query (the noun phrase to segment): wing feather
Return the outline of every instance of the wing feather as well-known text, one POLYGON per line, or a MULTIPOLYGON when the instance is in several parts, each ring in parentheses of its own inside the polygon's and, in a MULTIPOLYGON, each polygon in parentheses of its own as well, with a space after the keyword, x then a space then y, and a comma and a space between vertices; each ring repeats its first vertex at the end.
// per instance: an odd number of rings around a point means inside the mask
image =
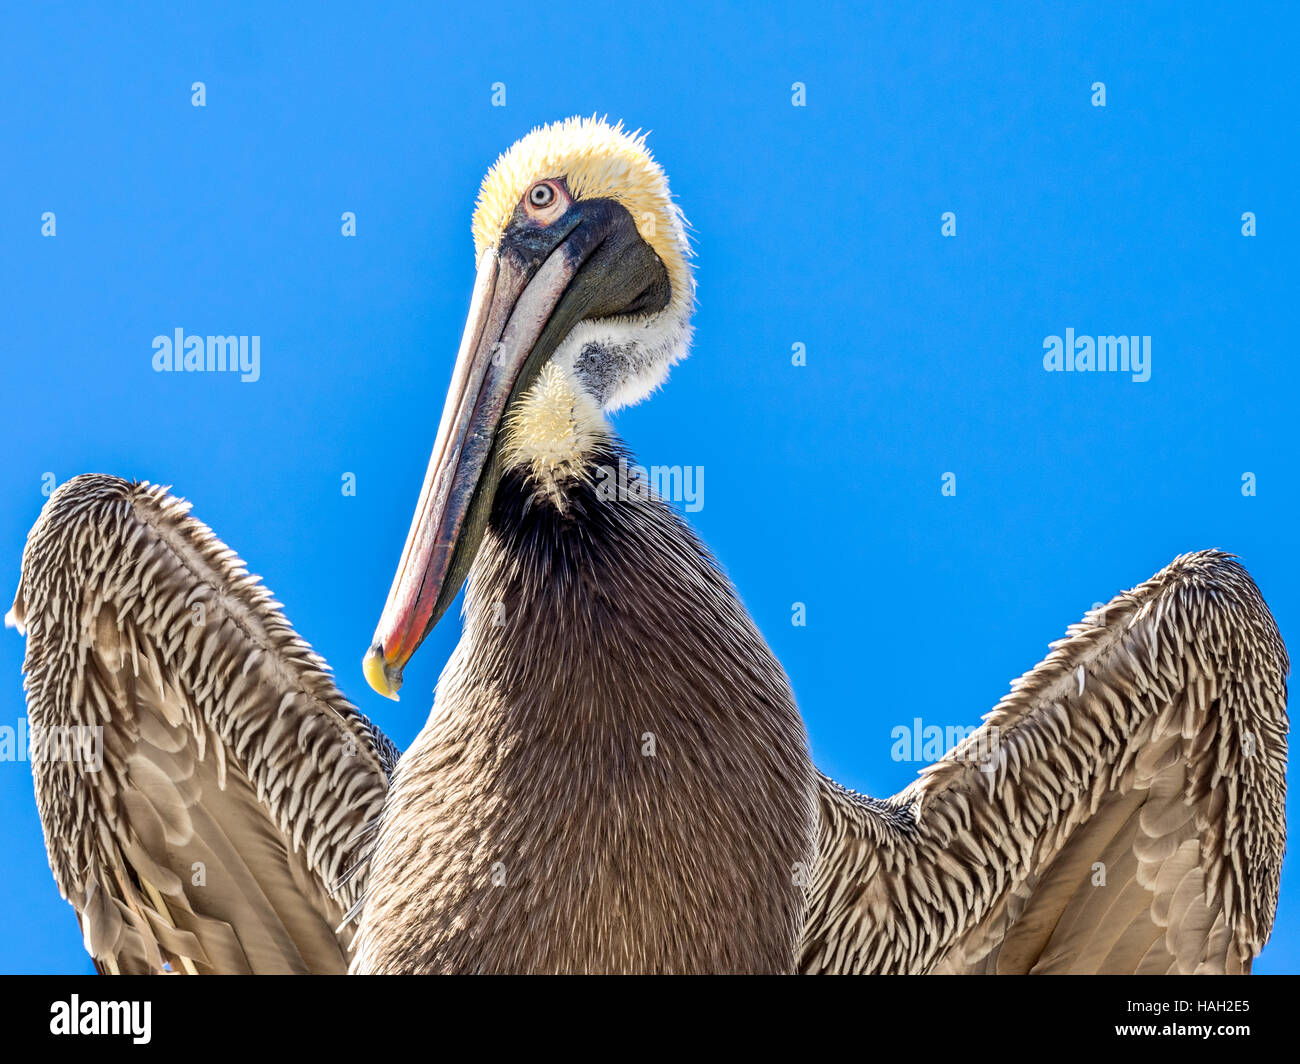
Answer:
POLYGON ((1153 578, 1075 624, 1041 664, 1019 679, 981 727, 887 802, 864 798, 822 778, 819 856, 805 928, 802 969, 809 972, 1162 973, 1246 972, 1272 930, 1285 837, 1286 652, 1271 615, 1249 575, 1230 555, 1211 551, 1180 557, 1153 578))
POLYGON ((32 758, 37 800, 55 881, 77 912, 87 948, 101 972, 345 972, 352 929, 336 930, 358 898, 359 877, 342 877, 364 857, 361 830, 379 815, 396 754, 390 742, 338 693, 326 666, 294 632, 257 578, 166 489, 95 475, 75 478, 54 492, 29 536, 13 618, 27 632, 26 683, 33 748, 54 753, 32 758))

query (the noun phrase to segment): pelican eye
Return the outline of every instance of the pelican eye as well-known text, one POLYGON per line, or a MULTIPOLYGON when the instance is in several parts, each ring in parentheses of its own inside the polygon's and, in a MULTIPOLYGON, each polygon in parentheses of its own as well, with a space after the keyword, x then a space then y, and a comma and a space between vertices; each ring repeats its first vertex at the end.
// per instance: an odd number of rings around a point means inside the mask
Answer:
POLYGON ((528 195, 529 205, 535 208, 543 209, 552 205, 556 198, 556 193, 554 188, 550 183, 542 182, 533 186, 528 195))

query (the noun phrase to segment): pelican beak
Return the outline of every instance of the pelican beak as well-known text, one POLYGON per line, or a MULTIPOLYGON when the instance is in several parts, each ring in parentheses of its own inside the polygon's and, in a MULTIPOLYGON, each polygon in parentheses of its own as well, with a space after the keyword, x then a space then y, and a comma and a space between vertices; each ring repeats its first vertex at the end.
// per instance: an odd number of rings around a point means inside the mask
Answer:
POLYGON ((434 447, 398 569, 362 671, 377 693, 396 699, 405 665, 457 595, 482 540, 501 473, 497 447, 500 428, 512 401, 532 384, 540 370, 572 327, 584 318, 655 309, 667 304, 668 280, 663 264, 639 235, 628 210, 608 199, 575 202, 564 216, 545 228, 528 223, 517 214, 496 249, 486 250, 480 260, 471 303, 434 447))

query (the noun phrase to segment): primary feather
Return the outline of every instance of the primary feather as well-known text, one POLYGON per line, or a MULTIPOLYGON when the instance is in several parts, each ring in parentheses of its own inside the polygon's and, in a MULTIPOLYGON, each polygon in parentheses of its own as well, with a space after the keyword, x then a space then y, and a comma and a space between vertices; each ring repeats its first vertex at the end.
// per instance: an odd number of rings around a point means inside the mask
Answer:
POLYGON ((355 836, 381 809, 396 751, 339 693, 324 664, 296 634, 255 576, 177 499, 157 487, 91 474, 75 478, 54 492, 29 536, 12 619, 27 632, 26 685, 33 748, 36 795, 52 869, 61 892, 77 910, 88 950, 101 970, 116 972, 342 972, 352 930, 334 931, 357 894, 356 882, 334 886, 363 854, 355 836), (87 738, 100 752, 98 766, 59 738, 87 738))

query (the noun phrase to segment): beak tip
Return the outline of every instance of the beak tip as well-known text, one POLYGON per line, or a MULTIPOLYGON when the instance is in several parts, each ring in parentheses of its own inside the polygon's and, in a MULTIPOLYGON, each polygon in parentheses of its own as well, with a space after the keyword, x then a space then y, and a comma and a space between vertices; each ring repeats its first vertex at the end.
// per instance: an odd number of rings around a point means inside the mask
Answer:
POLYGON ((386 661, 381 647, 372 644, 363 659, 362 670, 367 682, 374 691, 384 697, 395 701, 399 700, 398 694, 402 681, 400 668, 393 669, 386 661))

